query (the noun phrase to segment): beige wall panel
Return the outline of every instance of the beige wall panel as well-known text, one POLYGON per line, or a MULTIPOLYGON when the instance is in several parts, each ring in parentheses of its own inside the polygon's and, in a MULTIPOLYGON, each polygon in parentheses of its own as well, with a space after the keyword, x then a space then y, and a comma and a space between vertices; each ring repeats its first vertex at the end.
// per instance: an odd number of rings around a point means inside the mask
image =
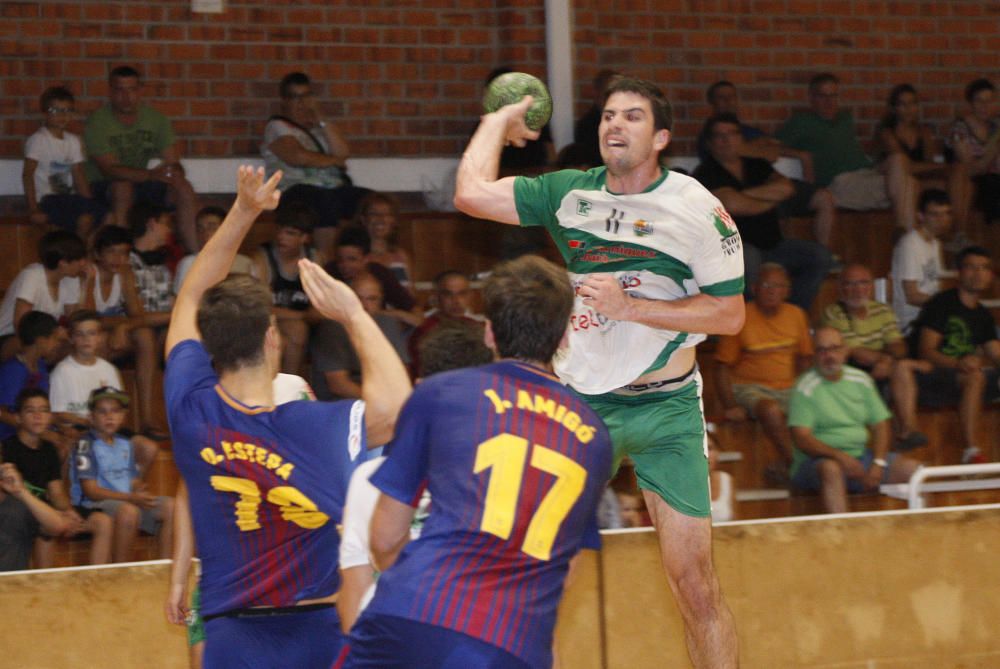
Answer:
POLYGON ((603 665, 602 651, 603 647, 600 582, 600 556, 594 551, 586 550, 581 553, 560 605, 556 630, 556 649, 561 669, 601 669, 603 665))

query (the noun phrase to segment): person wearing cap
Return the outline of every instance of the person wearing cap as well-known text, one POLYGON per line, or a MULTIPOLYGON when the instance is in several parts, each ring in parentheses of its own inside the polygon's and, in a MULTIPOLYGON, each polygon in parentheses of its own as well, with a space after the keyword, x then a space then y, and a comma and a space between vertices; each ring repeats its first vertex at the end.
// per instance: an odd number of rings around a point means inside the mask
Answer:
POLYGON ((112 517, 114 524, 112 559, 115 563, 132 560, 133 546, 139 531, 158 535, 158 557, 169 558, 172 546, 174 498, 152 495, 140 478, 133 442, 120 433, 130 396, 115 387, 106 385, 94 389, 90 394, 88 404, 91 417, 91 430, 78 444, 72 456, 71 475, 71 499, 78 512, 85 518, 96 512, 102 512, 112 517))

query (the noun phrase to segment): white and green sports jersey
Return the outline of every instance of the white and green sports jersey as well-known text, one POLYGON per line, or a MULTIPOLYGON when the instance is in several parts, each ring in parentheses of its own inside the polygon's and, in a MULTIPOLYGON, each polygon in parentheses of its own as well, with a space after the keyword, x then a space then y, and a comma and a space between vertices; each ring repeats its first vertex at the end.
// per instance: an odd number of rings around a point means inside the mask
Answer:
MULTIPOLYGON (((607 190, 604 166, 584 172, 567 170, 532 178, 518 177, 515 183, 515 200, 521 226, 546 226, 564 257, 575 289, 588 273, 613 273, 629 295, 644 299, 671 300, 702 293, 717 296, 739 296, 743 290, 743 262, 741 241, 735 225, 717 198, 691 177, 664 170, 664 175, 641 194, 617 195, 607 190)), ((677 349, 691 347, 704 340, 705 334, 656 329, 637 323, 608 319, 584 304, 578 294, 571 317, 570 347, 556 356, 555 367, 560 378, 582 394, 601 394, 627 385, 645 373, 664 367, 677 349)))

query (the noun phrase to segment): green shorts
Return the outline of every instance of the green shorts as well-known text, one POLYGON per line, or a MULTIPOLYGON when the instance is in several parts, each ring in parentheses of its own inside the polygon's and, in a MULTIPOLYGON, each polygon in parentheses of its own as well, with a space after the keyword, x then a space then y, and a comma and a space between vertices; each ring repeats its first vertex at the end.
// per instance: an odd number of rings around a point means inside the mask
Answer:
POLYGON ((189 646, 193 646, 206 640, 205 628, 204 621, 200 613, 200 588, 195 586, 191 598, 190 614, 187 623, 187 633, 189 646))
POLYGON ((699 378, 678 389, 664 392, 648 392, 631 396, 612 393, 582 396, 604 420, 610 432, 614 448, 614 466, 616 470, 625 454, 633 461, 640 488, 654 492, 679 513, 695 517, 710 517, 710 500, 706 434, 700 391, 701 382, 699 378))

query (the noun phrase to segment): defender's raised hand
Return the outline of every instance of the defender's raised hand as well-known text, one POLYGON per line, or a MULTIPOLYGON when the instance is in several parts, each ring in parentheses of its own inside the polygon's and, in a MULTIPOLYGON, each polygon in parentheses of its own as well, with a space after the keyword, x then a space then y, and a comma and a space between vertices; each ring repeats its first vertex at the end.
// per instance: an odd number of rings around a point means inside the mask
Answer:
POLYGON ((251 166, 241 165, 238 170, 237 183, 237 206, 246 211, 253 212, 275 209, 280 201, 280 191, 276 188, 282 177, 282 173, 279 169, 268 180, 264 178, 265 172, 263 167, 255 168, 251 166))
POLYGON ((342 323, 359 313, 365 313, 360 300, 351 288, 344 283, 333 278, 317 264, 307 259, 301 259, 299 263, 300 275, 304 289, 312 305, 325 317, 342 323))

